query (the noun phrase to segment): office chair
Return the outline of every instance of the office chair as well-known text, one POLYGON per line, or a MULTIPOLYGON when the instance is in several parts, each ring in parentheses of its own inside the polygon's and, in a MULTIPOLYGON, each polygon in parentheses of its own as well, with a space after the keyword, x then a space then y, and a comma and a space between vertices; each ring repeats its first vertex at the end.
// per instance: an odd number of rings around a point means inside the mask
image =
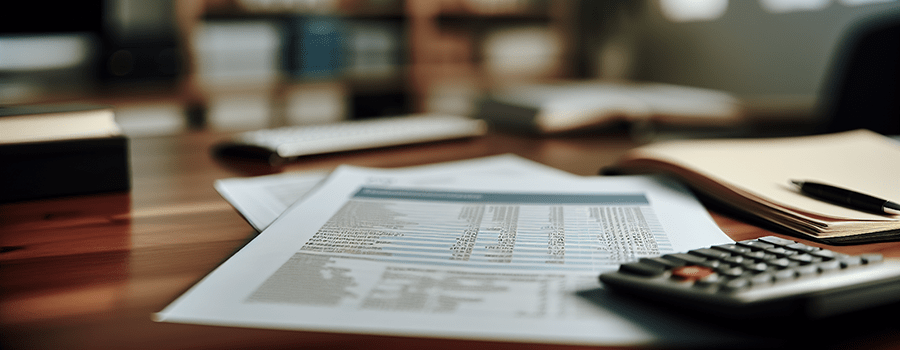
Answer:
POLYGON ((900 11, 893 11, 889 13, 870 17, 852 26, 840 44, 820 98, 818 111, 824 122, 817 128, 820 133, 837 132, 864 128, 886 135, 900 135, 900 11))

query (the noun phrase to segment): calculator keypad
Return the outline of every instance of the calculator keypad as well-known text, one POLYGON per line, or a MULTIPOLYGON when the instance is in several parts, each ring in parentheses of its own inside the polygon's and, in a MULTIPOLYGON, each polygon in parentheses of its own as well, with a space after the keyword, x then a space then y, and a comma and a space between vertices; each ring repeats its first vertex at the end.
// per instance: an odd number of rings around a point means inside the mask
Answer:
POLYGON ((672 283, 687 284, 709 293, 731 293, 752 288, 768 287, 797 280, 845 270, 860 266, 877 264, 883 260, 880 254, 870 254, 851 256, 773 236, 767 236, 762 238, 692 250, 688 252, 664 255, 660 257, 646 258, 620 266, 619 273, 667 280, 672 283))
POLYGON ((674 306, 730 319, 741 318, 777 317, 792 315, 803 315, 810 318, 820 318, 900 301, 900 259, 884 259, 878 254, 848 255, 772 236, 737 242, 641 259, 621 265, 618 271, 604 273, 599 276, 600 281, 614 291, 623 291, 627 295, 662 301, 666 306, 674 306))

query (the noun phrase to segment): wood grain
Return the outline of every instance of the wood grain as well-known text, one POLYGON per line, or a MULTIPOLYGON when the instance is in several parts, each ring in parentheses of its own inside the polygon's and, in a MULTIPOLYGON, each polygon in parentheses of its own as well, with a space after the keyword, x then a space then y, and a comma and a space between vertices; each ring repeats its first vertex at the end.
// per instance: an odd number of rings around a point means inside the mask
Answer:
MULTIPOLYGON (((151 317, 257 235, 242 218, 211 186, 216 179, 291 171, 329 170, 341 164, 390 168, 510 153, 580 175, 595 175, 600 168, 609 165, 636 143, 620 135, 589 135, 558 137, 537 137, 493 133, 483 138, 310 157, 277 168, 260 163, 225 161, 211 157, 210 146, 228 135, 206 131, 173 136, 132 139, 130 144, 133 187, 130 192, 62 198, 0 205, 0 237, 4 252, 0 254, 0 313, 2 349, 64 349, 265 348, 408 349, 511 348, 574 348, 578 347, 436 339, 268 330, 155 323, 151 317)), ((739 241, 774 233, 714 211, 712 216, 726 234, 739 241)), ((887 256, 900 256, 900 243, 829 247, 845 253, 879 252, 887 256)), ((870 347, 891 347, 900 343, 895 333, 861 341, 855 337, 852 342, 870 347)))

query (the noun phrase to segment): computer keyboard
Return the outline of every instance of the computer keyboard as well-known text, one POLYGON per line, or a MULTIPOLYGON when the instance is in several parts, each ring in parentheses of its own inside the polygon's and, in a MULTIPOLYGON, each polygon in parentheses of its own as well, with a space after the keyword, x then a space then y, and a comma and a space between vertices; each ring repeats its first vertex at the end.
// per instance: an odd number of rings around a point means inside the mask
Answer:
POLYGON ((328 124, 284 127, 243 132, 219 147, 244 148, 254 148, 260 153, 269 152, 273 155, 283 159, 291 159, 301 156, 427 142, 478 136, 483 135, 487 130, 486 122, 461 116, 430 114, 422 114, 343 122, 328 124))
POLYGON ((618 271, 601 274, 599 280, 611 290, 660 302, 668 306, 715 316, 719 318, 748 319, 796 316, 807 319, 818 319, 893 303, 900 301, 900 259, 885 259, 878 254, 847 255, 773 236, 654 257, 649 257, 621 265, 618 271))

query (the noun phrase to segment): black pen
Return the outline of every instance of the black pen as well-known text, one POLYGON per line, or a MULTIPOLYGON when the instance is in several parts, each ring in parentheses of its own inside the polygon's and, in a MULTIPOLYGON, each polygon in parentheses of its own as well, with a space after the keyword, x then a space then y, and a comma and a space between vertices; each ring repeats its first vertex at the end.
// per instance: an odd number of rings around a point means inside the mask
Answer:
POLYGON ((823 200, 855 209, 870 212, 881 214, 885 214, 900 215, 900 204, 854 191, 825 184, 805 181, 791 180, 794 185, 798 186, 801 192, 823 200))

